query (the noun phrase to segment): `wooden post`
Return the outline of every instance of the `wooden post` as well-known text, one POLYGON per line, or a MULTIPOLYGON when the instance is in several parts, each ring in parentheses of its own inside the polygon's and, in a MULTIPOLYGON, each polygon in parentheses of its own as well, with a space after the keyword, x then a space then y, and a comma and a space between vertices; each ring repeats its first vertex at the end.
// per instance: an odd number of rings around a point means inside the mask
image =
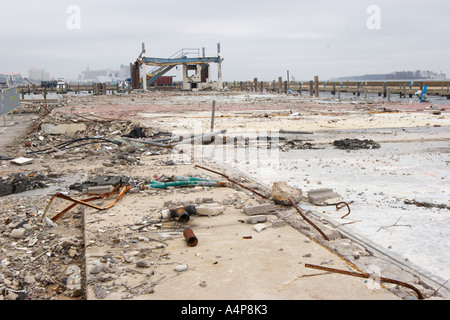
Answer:
POLYGON ((340 89, 338 89, 338 100, 340 100, 340 89))
POLYGON ((333 84, 332 95, 335 95, 336 93, 336 86, 337 85, 333 84))
POLYGON ((298 84, 298 90, 300 96, 301 94, 302 88, 302 84, 300 81, 298 84))
POLYGON ((309 86, 310 95, 312 98, 314 90, 313 88, 314 84, 313 81, 310 81, 309 86))
POLYGON ((254 86, 255 92, 258 92, 258 78, 254 78, 254 86))
POLYGON ((290 79, 289 74, 289 70, 287 70, 287 81, 286 94, 287 92, 290 87, 289 83, 290 79))
POLYGON ((368 91, 367 93, 367 88, 364 88, 364 99, 367 100, 367 95, 368 91))
POLYGON ((215 100, 213 100, 212 108, 211 119, 211 132, 213 132, 214 128, 215 112, 215 100))
POLYGON ((391 94, 389 87, 387 90, 387 101, 390 102, 390 97, 391 99, 390 92, 391 94))
POLYGON ((319 97, 319 77, 317 76, 314 77, 314 81, 315 85, 314 83, 315 93, 315 97, 319 97))
POLYGON ((282 77, 279 77, 278 80, 278 93, 281 94, 282 92, 282 77))

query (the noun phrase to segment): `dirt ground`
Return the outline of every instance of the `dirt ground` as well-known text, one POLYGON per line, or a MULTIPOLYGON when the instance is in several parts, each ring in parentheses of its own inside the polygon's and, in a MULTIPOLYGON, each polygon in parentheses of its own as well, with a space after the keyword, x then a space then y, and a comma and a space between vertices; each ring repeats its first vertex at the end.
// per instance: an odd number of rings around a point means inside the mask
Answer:
MULTIPOLYGON (((349 300, 448 299, 447 292, 436 283, 373 249, 321 218, 323 208, 310 205, 306 196, 297 204, 314 225, 328 236, 328 240, 291 206, 275 205, 275 210, 261 213, 265 220, 256 224, 246 222, 245 208, 263 204, 273 204, 270 187, 253 178, 251 170, 243 172, 217 159, 136 142, 125 137, 138 127, 142 128, 146 140, 173 139, 185 134, 210 132, 211 128, 211 113, 213 102, 215 107, 214 131, 228 130, 216 136, 215 144, 229 137, 243 136, 247 132, 302 131, 315 132, 313 147, 325 145, 338 131, 389 128, 400 129, 395 136, 383 137, 391 142, 408 140, 402 128, 443 128, 441 132, 421 140, 440 141, 448 139, 449 106, 442 106, 438 112, 430 105, 408 103, 312 98, 295 95, 281 95, 233 92, 178 92, 156 91, 102 96, 82 95, 65 95, 58 103, 45 106, 42 102, 24 103, 21 115, 15 115, 0 132, 0 149, 3 184, 0 217, 0 294, 6 300, 349 300), (62 194, 78 200, 93 197, 85 194, 86 183, 109 177, 121 178, 121 186, 131 187, 111 208, 102 209, 115 201, 117 193, 103 199, 88 200, 97 207, 78 204, 53 221, 55 216, 74 202, 56 197, 50 205, 51 196, 62 194), (174 176, 192 177, 227 182, 227 187, 202 186, 155 188, 150 186, 151 181, 174 176), (181 208, 194 204, 200 213, 192 215, 187 223, 162 216, 162 210, 181 208), (380 281, 369 267, 375 265, 384 267, 383 277, 397 280, 403 284, 380 281), (190 247, 182 233, 191 228, 199 242, 190 247), (362 274, 367 278, 329 271, 326 267, 362 274), (20 156, 31 160, 21 166, 10 161, 20 156), (226 175, 241 186, 220 175, 195 166, 201 165, 226 175), (417 289, 421 295, 408 287, 404 283, 417 289), (263 198, 251 190, 267 196, 263 198)), ((312 147, 307 142, 282 139, 277 142, 285 149, 312 147)), ((237 142, 242 151, 252 142, 244 140, 237 142)), ((212 147, 206 142, 196 146, 205 150, 212 147)), ((280 176, 275 180, 286 181, 288 177, 280 176)))

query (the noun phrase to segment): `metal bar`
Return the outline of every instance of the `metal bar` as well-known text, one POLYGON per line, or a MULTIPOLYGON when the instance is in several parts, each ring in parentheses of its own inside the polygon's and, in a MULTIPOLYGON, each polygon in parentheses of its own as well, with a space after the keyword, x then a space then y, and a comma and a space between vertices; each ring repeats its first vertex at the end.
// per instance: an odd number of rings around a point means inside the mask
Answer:
POLYGON ((116 190, 121 186, 117 185, 114 190, 108 193, 97 195, 93 197, 87 199, 81 200, 74 199, 68 196, 61 193, 57 193, 53 195, 46 207, 42 216, 41 221, 43 220, 51 204, 55 198, 59 198, 74 202, 75 203, 70 205, 70 206, 63 210, 52 218, 53 223, 60 218, 68 211, 73 208, 76 204, 80 204, 100 210, 104 210, 109 208, 115 205, 131 187, 127 185, 123 186, 117 197, 115 201, 111 203, 104 207, 99 207, 89 203, 88 201, 99 199, 104 199, 117 192, 116 190))
POLYGON ((205 63, 216 62, 216 63, 220 62, 220 58, 216 57, 211 57, 189 58, 185 58, 187 57, 173 59, 161 58, 143 57, 142 59, 142 63, 150 65, 154 65, 159 66, 166 65, 191 64, 200 64, 205 63))
POLYGON ((328 241, 329 241, 329 239, 321 229, 319 228, 303 214, 301 211, 292 200, 288 197, 289 202, 292 204, 297 211, 302 217, 305 221, 306 221, 312 226, 328 241))
MULTIPOLYGON (((336 203, 336 208, 337 210, 341 209, 344 205, 347 206, 348 210, 348 213, 341 217, 341 219, 342 219, 350 214, 350 208, 348 203, 344 202, 338 202, 340 203, 336 203)), ((349 202, 351 203, 354 201, 349 202)))
MULTIPOLYGON (((362 273, 352 272, 344 270, 337 269, 320 266, 308 264, 305 264, 305 267, 310 268, 327 271, 337 273, 353 276, 367 279, 371 277, 370 276, 362 273)), ((418 299, 424 299, 423 295, 422 294, 418 289, 411 285, 397 280, 382 277, 378 277, 379 281, 386 282, 406 287, 412 290, 418 295, 418 299)))
POLYGON ((215 173, 224 177, 229 181, 243 188, 252 192, 265 199, 269 199, 269 198, 262 194, 252 189, 237 182, 231 179, 227 176, 226 175, 210 169, 203 167, 199 165, 195 165, 195 167, 198 167, 205 170, 215 173))

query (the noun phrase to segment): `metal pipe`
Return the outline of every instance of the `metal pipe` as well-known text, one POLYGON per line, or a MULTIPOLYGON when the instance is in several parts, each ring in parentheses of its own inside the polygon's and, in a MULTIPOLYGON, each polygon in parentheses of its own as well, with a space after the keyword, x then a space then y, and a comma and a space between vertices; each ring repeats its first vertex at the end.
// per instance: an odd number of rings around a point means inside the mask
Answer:
POLYGON ((196 246, 198 244, 198 240, 194 233, 193 233, 192 229, 185 229, 183 233, 183 234, 188 245, 192 247, 196 246))

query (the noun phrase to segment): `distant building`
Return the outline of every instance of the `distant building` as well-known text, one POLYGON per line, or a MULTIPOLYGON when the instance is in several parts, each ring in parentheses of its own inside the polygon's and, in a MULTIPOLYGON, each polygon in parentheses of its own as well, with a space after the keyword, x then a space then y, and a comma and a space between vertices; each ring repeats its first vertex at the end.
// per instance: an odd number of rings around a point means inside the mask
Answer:
POLYGON ((121 65, 119 70, 103 69, 95 70, 91 70, 88 68, 84 71, 81 72, 80 79, 85 81, 92 82, 114 82, 119 80, 123 80, 130 77, 130 73, 129 66, 121 65))
POLYGON ((106 69, 96 70, 90 70, 89 67, 85 69, 87 70, 81 72, 82 78, 84 80, 91 81, 95 80, 99 77, 104 76, 108 76, 109 72, 110 71, 106 69))
POLYGON ((21 85, 26 83, 21 74, 17 72, 7 72, 5 73, 1 73, 0 76, 0 84, 4 85, 2 86, 21 85))
POLYGON ((32 81, 33 82, 38 82, 51 80, 49 73, 44 70, 46 69, 41 68, 37 68, 33 66, 30 66, 28 70, 28 80, 32 81))

